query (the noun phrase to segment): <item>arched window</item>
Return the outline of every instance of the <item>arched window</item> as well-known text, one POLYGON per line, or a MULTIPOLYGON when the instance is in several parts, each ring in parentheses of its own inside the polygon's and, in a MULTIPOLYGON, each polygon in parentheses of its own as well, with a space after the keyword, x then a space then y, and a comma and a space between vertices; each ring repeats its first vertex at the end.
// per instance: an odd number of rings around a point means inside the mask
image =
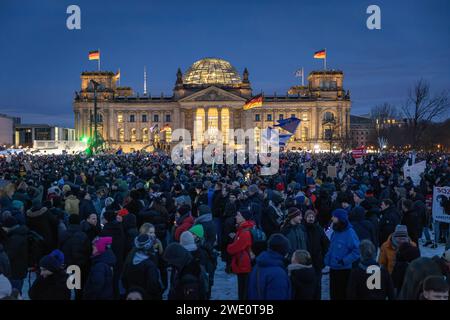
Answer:
POLYGON ((221 109, 221 129, 223 137, 223 143, 226 144, 228 143, 228 131, 230 127, 230 123, 229 125, 230 119, 230 113, 228 108, 225 108, 221 109))
POLYGON ((205 110, 202 108, 198 108, 196 111, 194 123, 194 140, 199 144, 203 143, 204 122, 205 116, 205 110))
POLYGON ((131 137, 129 138, 131 138, 131 142, 136 142, 136 130, 137 129, 133 128, 130 133, 131 133, 131 137))
POLYGON ((120 142, 124 142, 125 138, 124 137, 124 130, 125 129, 122 128, 118 129, 118 133, 119 139, 120 142))
POLYGON ((143 128, 142 131, 142 140, 145 144, 146 143, 149 141, 148 128, 143 128))
POLYGON ((322 119, 324 123, 334 122, 335 120, 334 114, 331 112, 328 111, 323 114, 323 118, 322 119))

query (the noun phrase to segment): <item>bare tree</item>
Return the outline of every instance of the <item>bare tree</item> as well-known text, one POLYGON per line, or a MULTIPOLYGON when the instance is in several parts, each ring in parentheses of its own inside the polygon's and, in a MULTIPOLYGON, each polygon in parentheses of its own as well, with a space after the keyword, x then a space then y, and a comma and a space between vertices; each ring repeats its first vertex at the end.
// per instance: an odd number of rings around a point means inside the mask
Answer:
POLYGON ((411 129, 411 138, 413 146, 417 146, 428 124, 438 117, 446 114, 450 108, 450 104, 448 96, 448 92, 444 91, 442 93, 431 96, 429 83, 422 79, 421 79, 409 90, 406 104, 401 108, 406 118, 411 129))
POLYGON ((391 119, 395 119, 398 115, 397 109, 395 106, 385 102, 385 103, 372 107, 370 114, 371 118, 374 120, 378 120, 380 124, 385 122, 386 120, 391 119))

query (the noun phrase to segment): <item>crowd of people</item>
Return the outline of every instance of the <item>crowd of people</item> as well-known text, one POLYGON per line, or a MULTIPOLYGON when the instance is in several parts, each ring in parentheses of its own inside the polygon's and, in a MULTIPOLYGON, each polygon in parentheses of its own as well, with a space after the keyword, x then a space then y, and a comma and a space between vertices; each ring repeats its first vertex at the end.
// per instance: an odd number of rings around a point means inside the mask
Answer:
MULTIPOLYGON (((27 293, 31 300, 77 299, 82 300, 162 300, 210 300, 218 262, 222 259, 227 273, 236 275, 239 300, 320 300, 322 296, 322 276, 329 272, 329 297, 333 300, 356 299, 447 300, 450 280, 450 245, 448 224, 432 221, 431 204, 433 186, 450 186, 450 157, 445 154, 418 153, 416 160, 426 160, 426 168, 418 185, 402 173, 404 162, 412 160, 407 153, 368 154, 359 164, 348 154, 281 153, 278 174, 271 176, 261 176, 261 165, 174 165, 167 153, 136 153, 127 154, 106 154, 87 157, 80 155, 39 155, 21 154, 0 158, 0 299, 20 299, 24 293, 24 281, 33 278, 27 293), (70 290, 67 284, 69 266, 79 266, 82 288, 70 290), (420 249, 426 246, 435 249, 442 243, 446 245, 443 253, 433 257, 423 257, 420 249), (369 287, 370 267, 380 277, 373 288, 369 287), (330 173, 329 166, 335 167, 335 174, 330 173)), ((443 205, 448 215, 450 204, 447 200, 443 205)))

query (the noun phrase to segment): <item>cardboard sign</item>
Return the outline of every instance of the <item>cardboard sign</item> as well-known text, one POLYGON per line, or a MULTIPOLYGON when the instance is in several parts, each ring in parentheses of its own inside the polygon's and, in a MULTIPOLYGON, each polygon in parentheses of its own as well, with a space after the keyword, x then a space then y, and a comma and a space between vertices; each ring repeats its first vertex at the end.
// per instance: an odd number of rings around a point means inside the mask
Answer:
POLYGON ((406 177, 410 177, 413 182, 415 186, 419 185, 421 179, 420 174, 424 172, 426 167, 426 161, 422 161, 409 166, 408 167, 408 162, 406 162, 403 168, 404 175, 405 179, 406 177))
POLYGON ((433 190, 432 215, 435 222, 436 221, 447 223, 450 223, 450 212, 448 203, 450 200, 450 186, 444 187, 434 187, 433 190))
POLYGON ((336 178, 337 177, 337 173, 336 166, 328 166, 327 169, 327 176, 332 178, 336 178))

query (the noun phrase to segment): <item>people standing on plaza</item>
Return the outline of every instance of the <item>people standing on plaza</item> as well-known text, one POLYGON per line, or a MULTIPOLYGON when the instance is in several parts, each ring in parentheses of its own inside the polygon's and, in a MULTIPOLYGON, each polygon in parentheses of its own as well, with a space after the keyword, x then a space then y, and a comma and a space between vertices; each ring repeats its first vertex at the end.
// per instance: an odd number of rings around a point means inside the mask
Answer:
POLYGON ((332 226, 333 232, 331 236, 329 249, 325 256, 325 265, 330 266, 330 298, 333 300, 345 300, 348 282, 350 275, 352 264, 360 258, 359 247, 359 240, 348 219, 348 214, 346 210, 342 209, 337 209, 332 212, 332 217, 333 224, 332 226))

